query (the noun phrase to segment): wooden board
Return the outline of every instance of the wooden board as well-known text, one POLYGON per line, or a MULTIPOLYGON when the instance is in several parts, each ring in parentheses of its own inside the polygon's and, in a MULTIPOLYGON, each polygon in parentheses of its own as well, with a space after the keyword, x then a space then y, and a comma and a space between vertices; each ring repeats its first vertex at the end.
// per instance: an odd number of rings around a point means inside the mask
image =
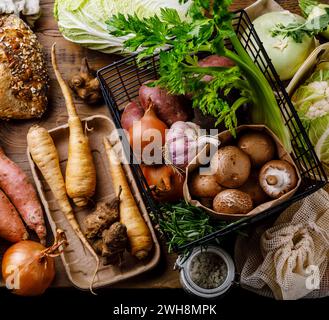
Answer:
MULTIPOLYGON (((87 57, 91 66, 96 69, 104 66, 120 58, 120 57, 112 55, 107 55, 86 49, 65 40, 58 31, 57 24, 53 16, 53 0, 40 0, 42 9, 42 16, 37 23, 35 30, 44 48, 51 80, 50 84, 49 101, 48 111, 42 119, 34 121, 9 121, 11 122, 0 121, 0 144, 8 156, 25 170, 32 179, 29 165, 26 154, 26 135, 30 126, 37 123, 47 128, 53 128, 63 124, 67 121, 67 117, 63 98, 60 90, 57 84, 51 67, 50 58, 50 49, 53 42, 57 42, 57 47, 58 61, 60 61, 60 70, 65 78, 69 78, 78 68, 83 57, 87 57)), ((180 287, 178 272, 173 271, 173 266, 176 259, 176 255, 170 255, 166 253, 167 249, 163 245, 162 252, 162 258, 158 267, 146 274, 120 283, 114 286, 124 288, 175 288, 180 287)), ((96 114, 100 114, 109 115, 108 111, 105 105, 94 107, 88 106, 76 99, 78 111, 81 118, 96 114)), ((71 286, 59 258, 57 261, 57 276, 52 286, 59 287, 64 287, 71 286)), ((285 8, 294 12, 298 12, 297 0, 278 0, 277 2, 285 8)), ((249 0, 236 0, 232 6, 233 10, 244 8, 255 1, 249 0)))

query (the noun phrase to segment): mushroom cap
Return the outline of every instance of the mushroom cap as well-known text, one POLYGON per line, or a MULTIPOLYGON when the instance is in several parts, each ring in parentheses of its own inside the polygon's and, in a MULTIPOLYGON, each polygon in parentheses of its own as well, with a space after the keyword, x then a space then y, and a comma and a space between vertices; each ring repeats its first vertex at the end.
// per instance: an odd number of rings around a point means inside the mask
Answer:
POLYGON ((247 154, 248 154, 251 160, 253 166, 258 167, 262 166, 267 162, 273 159, 275 154, 276 148, 275 144, 272 138, 268 135, 262 132, 256 131, 251 131, 253 132, 248 132, 242 135, 239 139, 237 144, 239 148, 247 154))
POLYGON ((257 170, 253 170, 250 175, 249 178, 246 183, 239 188, 239 190, 249 194, 253 201, 254 206, 264 203, 269 200, 268 199, 268 195, 264 192, 259 183, 259 171, 257 170))
POLYGON ((251 197, 246 193, 239 190, 233 189, 227 189, 217 194, 213 201, 213 209, 217 212, 221 213, 234 214, 245 214, 252 210, 253 204, 251 197))
POLYGON ((215 155, 211 158, 210 165, 212 171, 215 175, 218 183, 227 188, 237 188, 243 185, 247 180, 249 176, 251 168, 251 162, 248 155, 241 150, 235 146, 226 146, 219 149, 215 155))
POLYGON ((260 185, 266 194, 273 198, 278 198, 296 187, 298 180, 297 174, 294 167, 288 162, 284 160, 273 160, 268 162, 261 168, 259 176, 259 181, 260 185))
POLYGON ((218 193, 222 191, 223 189, 219 183, 217 181, 215 176, 211 174, 212 175, 206 174, 200 174, 199 172, 194 172, 189 180, 189 190, 191 195, 195 197, 206 198, 211 198, 215 197, 218 193))

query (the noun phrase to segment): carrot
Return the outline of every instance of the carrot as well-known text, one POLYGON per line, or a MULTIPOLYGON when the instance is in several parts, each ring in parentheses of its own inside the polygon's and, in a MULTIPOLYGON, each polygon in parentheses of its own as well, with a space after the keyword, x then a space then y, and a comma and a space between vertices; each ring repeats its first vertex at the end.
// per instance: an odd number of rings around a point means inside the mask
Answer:
POLYGON ((66 170, 66 189, 69 196, 77 206, 85 206, 90 198, 94 195, 96 184, 96 172, 91 151, 89 145, 88 137, 84 133, 80 119, 77 114, 70 89, 63 79, 59 71, 56 59, 55 50, 55 45, 53 43, 51 55, 53 68, 58 82, 60 86, 65 99, 68 115, 68 123, 70 131, 69 140, 68 160, 66 170))
POLYGON ((19 215, 15 208, 4 193, 0 189, 0 237, 8 241, 13 243, 28 239, 29 236, 23 223, 19 216, 19 215))
POLYGON ((27 136, 28 148, 33 160, 36 164, 49 186, 61 210, 69 222, 72 228, 83 244, 95 258, 97 264, 96 269, 91 282, 90 289, 92 292, 92 285, 99 267, 99 258, 83 234, 77 221, 67 195, 63 176, 61 172, 57 150, 50 135, 46 129, 36 125, 30 128, 27 136))
POLYGON ((46 229, 43 214, 43 210, 35 190, 28 177, 24 171, 4 154, 3 150, 0 147, 0 187, 16 208, 19 213, 28 227, 36 232, 42 244, 45 244, 46 240, 46 229))
POLYGON ((103 141, 108 160, 111 175, 116 195, 118 196, 121 188, 120 203, 120 222, 126 226, 130 247, 131 254, 139 259, 145 258, 151 250, 153 245, 152 237, 150 231, 140 213, 139 209, 131 192, 122 166, 117 156, 107 139, 104 137, 103 141))

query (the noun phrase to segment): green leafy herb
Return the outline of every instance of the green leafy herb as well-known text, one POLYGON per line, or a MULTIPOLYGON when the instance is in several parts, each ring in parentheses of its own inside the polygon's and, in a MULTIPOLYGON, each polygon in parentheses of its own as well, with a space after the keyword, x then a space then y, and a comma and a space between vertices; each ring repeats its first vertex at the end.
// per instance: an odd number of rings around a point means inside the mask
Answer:
POLYGON ((169 237, 168 244, 169 252, 172 252, 174 247, 179 247, 201 238, 225 226, 227 223, 218 221, 216 222, 211 221, 209 215, 200 208, 190 205, 183 201, 178 204, 173 205, 171 204, 164 204, 160 209, 162 214, 159 220, 160 229, 169 237))
POLYGON ((315 17, 311 19, 307 19, 304 23, 291 23, 285 26, 285 25, 281 23, 276 25, 271 31, 271 35, 274 37, 279 36, 287 37, 291 37, 294 41, 298 43, 302 43, 305 36, 312 37, 322 32, 328 27, 329 23, 329 8, 325 8, 325 14, 315 17))
MULTIPOLYGON (((232 20, 233 14, 228 11, 232 0, 193 0, 187 14, 187 19, 182 22, 175 9, 162 9, 159 15, 148 18, 140 18, 135 15, 115 15, 107 22, 109 31, 114 36, 131 36, 125 43, 125 47, 132 51, 140 50, 137 58, 141 59, 160 51, 160 58, 159 79, 153 83, 167 89, 171 94, 193 94, 193 106, 200 109, 203 113, 214 116, 218 119, 217 124, 224 120, 226 126, 234 135, 237 124, 236 112, 240 106, 246 103, 252 104, 254 118, 257 122, 268 125, 284 143, 288 150, 290 150, 290 138, 287 130, 284 125, 274 94, 264 75, 253 62, 241 44, 232 26, 232 20), (232 68, 216 67, 201 68, 198 63, 198 57, 200 53, 212 54, 224 56, 235 62, 236 66, 232 68), (225 98, 233 88, 240 90, 240 97, 231 106, 225 98), (229 39, 233 45, 235 52, 228 50, 224 43, 229 39), (212 80, 208 82, 202 81, 203 75, 212 75, 212 80)), ((188 0, 182 0, 185 4, 188 0)))

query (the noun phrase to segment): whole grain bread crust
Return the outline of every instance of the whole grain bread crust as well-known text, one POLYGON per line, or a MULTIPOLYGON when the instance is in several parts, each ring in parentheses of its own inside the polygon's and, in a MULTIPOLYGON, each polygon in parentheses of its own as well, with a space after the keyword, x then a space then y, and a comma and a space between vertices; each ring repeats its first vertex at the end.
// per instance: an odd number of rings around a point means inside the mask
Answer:
POLYGON ((46 64, 43 55, 41 46, 32 30, 17 16, 13 15, 0 15, 0 119, 27 119, 39 117, 43 114, 46 109, 47 103, 47 92, 49 84, 49 79, 46 64))

